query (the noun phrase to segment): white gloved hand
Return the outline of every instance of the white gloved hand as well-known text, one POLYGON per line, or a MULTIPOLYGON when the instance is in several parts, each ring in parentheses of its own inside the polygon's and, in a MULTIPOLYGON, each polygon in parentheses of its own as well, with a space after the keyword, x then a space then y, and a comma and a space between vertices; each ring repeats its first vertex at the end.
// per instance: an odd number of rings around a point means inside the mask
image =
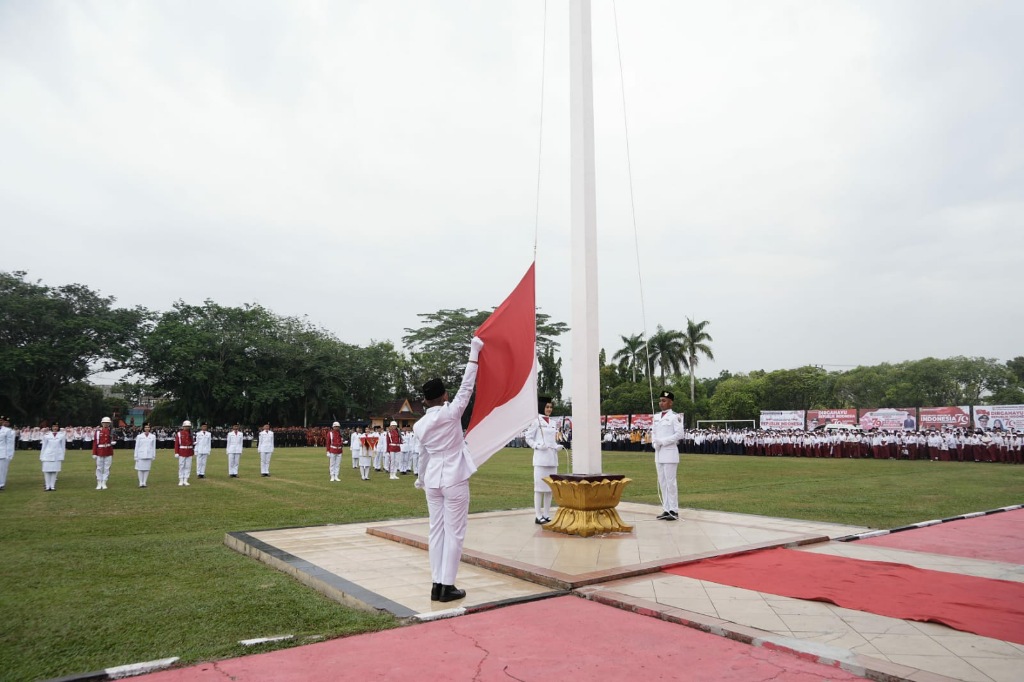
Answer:
POLYGON ((478 361, 480 353, 484 346, 484 342, 478 337, 474 336, 471 342, 471 346, 469 360, 472 362, 478 361))
POLYGON ((414 487, 419 490, 423 490, 425 486, 421 479, 418 476, 414 483, 414 487))
POLYGON ((557 443, 555 447, 556 451, 560 451, 565 449, 563 445, 561 443, 557 443))

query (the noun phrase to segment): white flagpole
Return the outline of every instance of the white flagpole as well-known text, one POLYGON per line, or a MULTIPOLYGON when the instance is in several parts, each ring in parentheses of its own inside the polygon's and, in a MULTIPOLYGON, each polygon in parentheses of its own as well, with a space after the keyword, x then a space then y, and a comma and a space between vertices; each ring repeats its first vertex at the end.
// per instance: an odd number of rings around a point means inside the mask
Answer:
POLYGON ((571 326, 572 370, 571 393, 573 415, 572 474, 601 474, 599 364, 596 220, 596 200, 591 29, 591 8, 589 0, 570 0, 570 124, 571 146, 571 326))

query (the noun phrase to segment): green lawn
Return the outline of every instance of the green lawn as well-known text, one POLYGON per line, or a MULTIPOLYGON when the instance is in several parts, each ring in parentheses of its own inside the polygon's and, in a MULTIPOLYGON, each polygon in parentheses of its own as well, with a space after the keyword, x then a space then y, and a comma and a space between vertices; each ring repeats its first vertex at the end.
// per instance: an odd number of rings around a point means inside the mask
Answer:
MULTIPOLYGON (((26 680, 57 676, 177 655, 186 663, 252 653, 237 640, 290 633, 298 638, 280 646, 397 626, 394 618, 341 607, 279 572, 224 547, 224 533, 234 531, 426 516, 423 494, 412 487, 412 476, 394 482, 379 474, 369 483, 360 482, 347 454, 340 483, 328 483, 327 459, 318 449, 278 449, 273 461, 273 478, 260 478, 255 450, 245 450, 240 479, 228 479, 224 451, 214 451, 207 479, 179 489, 173 456, 160 450, 147 489, 138 489, 130 453, 117 450, 108 491, 94 491, 93 460, 85 453, 70 451, 54 493, 44 493, 37 452, 17 452, 0 506, 0 680, 26 680)), ((680 468, 680 501, 683 506, 863 525, 881 528, 1024 502, 1024 467, 1010 465, 703 456, 684 456, 680 468)), ((530 451, 506 450, 497 455, 472 478, 472 512, 532 506, 530 451)), ((605 453, 604 468, 633 478, 624 500, 657 503, 656 478, 651 453, 605 453)))

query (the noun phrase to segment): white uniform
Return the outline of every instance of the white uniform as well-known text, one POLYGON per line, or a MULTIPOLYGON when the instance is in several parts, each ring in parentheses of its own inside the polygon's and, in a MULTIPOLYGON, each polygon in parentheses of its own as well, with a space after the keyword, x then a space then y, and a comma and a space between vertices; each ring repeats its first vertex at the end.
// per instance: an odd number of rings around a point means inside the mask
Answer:
POLYGON ((226 450, 228 461, 228 470, 229 476, 234 477, 238 476, 240 460, 244 443, 244 435, 242 431, 237 431, 233 430, 227 433, 226 446, 226 450))
POLYGON ((420 472, 419 465, 419 460, 420 456, 419 449, 419 445, 414 431, 410 430, 405 434, 405 441, 409 450, 410 464, 411 470, 414 475, 418 476, 420 472))
POLYGON ((13 460, 15 448, 15 433, 9 426, 0 426, 0 491, 5 488, 10 462, 13 460))
POLYGON ((260 459, 261 476, 270 476, 270 465, 271 457, 274 451, 274 435, 273 430, 259 431, 258 448, 260 459))
POLYGON ((42 464, 42 470, 44 477, 44 489, 48 491, 55 490, 57 475, 61 470, 62 465, 66 452, 66 435, 64 431, 59 430, 55 432, 46 432, 41 439, 40 460, 42 464))
POLYGON ((146 487, 149 473, 151 469, 152 463, 156 456, 156 436, 151 432, 148 433, 144 431, 137 435, 135 442, 134 451, 135 468, 137 472, 140 487, 146 487))
POLYGON ((653 415, 652 434, 652 443, 655 449, 655 457, 659 486, 661 490, 664 512, 678 512, 678 495, 677 472, 679 459, 678 442, 684 435, 684 428, 682 416, 670 409, 653 415))
POLYGON ((194 434, 194 457, 196 461, 196 472, 198 477, 205 478, 205 472, 208 459, 212 449, 212 433, 201 429, 194 434))
POLYGON ((476 470, 465 443, 461 420, 474 389, 477 371, 477 362, 468 362, 458 393, 451 402, 429 408, 413 428, 420 446, 421 474, 417 480, 418 486, 425 487, 429 514, 429 555, 433 582, 443 585, 454 585, 461 556, 467 526, 470 498, 469 479, 476 470))
POLYGON ((538 521, 550 519, 551 487, 542 479, 558 472, 558 451, 564 448, 557 441, 557 430, 552 420, 547 415, 539 414, 536 420, 529 425, 525 433, 525 440, 528 446, 534 449, 533 461, 534 473, 534 492, 535 514, 538 521))
POLYGON ((351 436, 350 443, 352 462, 352 468, 355 469, 359 467, 359 458, 362 447, 361 434, 354 431, 351 436))

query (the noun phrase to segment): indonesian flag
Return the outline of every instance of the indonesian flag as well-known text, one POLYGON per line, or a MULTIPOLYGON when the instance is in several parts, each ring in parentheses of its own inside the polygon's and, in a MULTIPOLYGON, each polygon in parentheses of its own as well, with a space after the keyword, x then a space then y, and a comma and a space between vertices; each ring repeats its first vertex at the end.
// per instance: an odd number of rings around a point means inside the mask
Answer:
POLYGON ((535 289, 535 262, 511 294, 474 333, 486 343, 479 358, 475 402, 470 423, 465 438, 474 463, 478 467, 517 436, 537 415, 537 383, 535 289))

